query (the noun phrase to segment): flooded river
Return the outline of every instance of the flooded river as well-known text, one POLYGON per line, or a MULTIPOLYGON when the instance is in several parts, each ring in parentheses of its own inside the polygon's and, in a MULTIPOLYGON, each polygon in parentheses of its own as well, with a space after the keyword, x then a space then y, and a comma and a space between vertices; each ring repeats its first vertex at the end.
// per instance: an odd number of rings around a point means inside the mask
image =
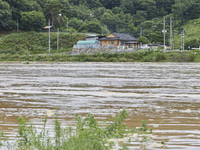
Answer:
MULTIPOLYGON (((49 128, 53 127, 53 114, 57 109, 58 118, 64 126, 74 125, 74 115, 77 113, 83 115, 90 113, 96 117, 100 122, 108 117, 113 117, 125 108, 129 114, 126 124, 130 128, 140 126, 142 120, 146 120, 149 126, 153 128, 154 140, 159 141, 163 140, 167 145, 162 149, 186 149, 195 150, 200 149, 200 64, 190 63, 32 63, 28 64, 18 63, 0 63, 0 130, 4 130, 11 138, 16 135, 17 129, 17 117, 23 116, 37 126, 43 124, 42 120, 47 113, 49 116, 49 128)), ((133 143, 132 149, 139 149, 139 145, 133 143)), ((150 149, 161 149, 159 148, 151 147, 150 149)))

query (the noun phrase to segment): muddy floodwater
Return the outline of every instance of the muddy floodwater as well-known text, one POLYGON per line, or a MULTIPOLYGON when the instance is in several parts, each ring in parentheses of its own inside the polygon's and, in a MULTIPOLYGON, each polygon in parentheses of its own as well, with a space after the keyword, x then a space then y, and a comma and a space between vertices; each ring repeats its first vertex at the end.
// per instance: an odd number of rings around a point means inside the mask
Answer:
MULTIPOLYGON (((104 120, 108 117, 113 117, 125 108, 128 112, 129 116, 125 122, 129 128, 140 126, 142 120, 146 120, 149 127, 153 127, 153 140, 158 141, 162 140, 167 144, 162 149, 182 149, 195 150, 200 149, 200 64, 192 63, 32 63, 28 64, 18 63, 1 63, 0 64, 0 130, 4 130, 7 135, 12 139, 17 134, 17 118, 21 115, 38 127, 43 123, 42 121, 46 114, 49 116, 48 128, 53 128, 53 117, 56 112, 59 120, 61 121, 63 126, 73 126, 75 122, 74 117, 75 114, 85 115, 89 113, 95 116, 100 122, 104 120)), ((132 144, 132 149, 140 149, 140 144, 137 142, 132 144)), ((148 149, 161 149, 155 146, 148 149)))

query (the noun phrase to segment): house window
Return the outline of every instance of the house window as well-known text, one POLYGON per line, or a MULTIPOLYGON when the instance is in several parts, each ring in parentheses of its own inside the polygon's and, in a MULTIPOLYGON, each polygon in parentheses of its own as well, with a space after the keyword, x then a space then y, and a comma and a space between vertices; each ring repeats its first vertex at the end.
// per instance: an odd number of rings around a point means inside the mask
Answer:
POLYGON ((111 45, 114 45, 114 41, 111 41, 111 45))
POLYGON ((120 41, 120 46, 124 46, 124 41, 120 41))

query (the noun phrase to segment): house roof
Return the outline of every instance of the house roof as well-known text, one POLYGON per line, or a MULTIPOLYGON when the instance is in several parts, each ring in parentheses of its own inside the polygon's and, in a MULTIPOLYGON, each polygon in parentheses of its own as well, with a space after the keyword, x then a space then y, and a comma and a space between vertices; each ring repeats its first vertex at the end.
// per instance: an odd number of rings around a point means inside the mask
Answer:
POLYGON ((127 40, 131 41, 134 40, 138 40, 136 38, 129 34, 123 33, 112 33, 113 35, 117 37, 121 40, 127 40))
POLYGON ((101 38, 105 37, 106 36, 98 35, 93 35, 85 37, 88 38, 95 38, 96 37, 100 39, 101 38))
POLYGON ((96 44, 97 41, 95 40, 92 40, 88 41, 79 41, 78 40, 77 45, 89 45, 96 44))
POLYGON ((99 39, 102 40, 115 40, 116 39, 124 41, 137 41, 137 38, 136 38, 129 34, 123 33, 113 33, 109 34, 107 37, 99 39), (115 37, 109 37, 109 35, 113 35, 115 37))

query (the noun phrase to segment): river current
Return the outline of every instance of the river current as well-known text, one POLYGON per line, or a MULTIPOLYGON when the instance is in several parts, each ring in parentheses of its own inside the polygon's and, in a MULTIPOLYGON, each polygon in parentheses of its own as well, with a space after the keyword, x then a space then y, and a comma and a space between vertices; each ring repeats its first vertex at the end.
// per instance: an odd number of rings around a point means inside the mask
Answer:
MULTIPOLYGON (((43 120, 46 114, 49 116, 48 128, 53 127, 54 114, 56 113, 63 126, 73 126, 75 122, 74 117, 76 113, 84 116, 89 113, 95 116, 100 122, 109 117, 115 116, 125 108, 128 112, 128 118, 125 122, 128 127, 131 128, 140 126, 142 120, 147 120, 148 127, 152 127, 154 136, 152 137, 154 141, 164 141, 165 145, 162 149, 182 149, 195 150, 200 149, 200 64, 194 63, 32 63, 28 64, 20 63, 6 63, 0 62, 0 130, 3 130, 11 139, 16 136, 18 123, 17 120, 21 115, 38 127, 43 124, 43 120)), ((140 143, 134 141, 130 149, 140 149, 140 143)), ((153 146, 148 149, 161 149, 153 146)))

